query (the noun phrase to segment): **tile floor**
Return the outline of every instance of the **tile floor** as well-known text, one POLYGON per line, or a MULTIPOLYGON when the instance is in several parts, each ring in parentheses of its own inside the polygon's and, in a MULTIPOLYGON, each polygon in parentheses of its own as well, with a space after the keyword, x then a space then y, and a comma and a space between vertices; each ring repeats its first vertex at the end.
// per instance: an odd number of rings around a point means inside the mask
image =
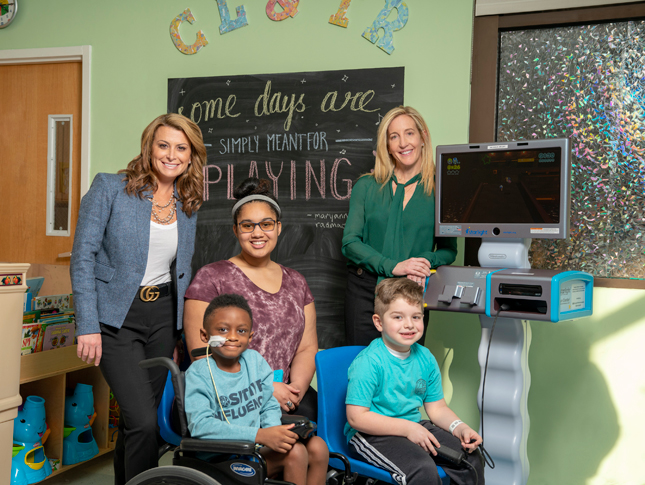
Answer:
MULTIPOLYGON (((113 456, 113 451, 87 462, 61 474, 55 476, 42 482, 42 485, 113 485, 114 481, 114 477, 112 464, 113 456)), ((160 461, 160 466, 164 466, 171 465, 172 459, 172 453, 169 452, 164 455, 160 461)))

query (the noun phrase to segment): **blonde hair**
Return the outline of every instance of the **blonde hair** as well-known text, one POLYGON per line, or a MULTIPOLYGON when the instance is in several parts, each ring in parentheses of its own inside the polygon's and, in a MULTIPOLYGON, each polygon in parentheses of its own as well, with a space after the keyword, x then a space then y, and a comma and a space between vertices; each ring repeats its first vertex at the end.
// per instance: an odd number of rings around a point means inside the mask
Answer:
POLYGON ((399 116, 403 115, 407 115, 414 121, 423 141, 421 149, 421 182, 427 195, 431 195, 434 185, 435 166, 433 159, 431 140, 428 128, 423 118, 418 111, 411 107, 407 106, 399 106, 390 110, 381 121, 377 135, 377 145, 375 166, 373 174, 375 180, 383 186, 391 179, 395 166, 395 162, 388 150, 388 129, 393 120, 399 116))
POLYGON ((193 122, 185 116, 173 113, 160 115, 148 125, 144 130, 141 137, 141 153, 130 162, 127 167, 117 172, 125 174, 127 182, 125 189, 128 194, 143 198, 143 193, 148 190, 156 191, 158 186, 158 180, 153 168, 151 156, 156 132, 159 127, 164 126, 182 131, 189 141, 191 150, 191 162, 185 172, 179 176, 175 181, 177 192, 182 205, 182 210, 190 217, 192 213, 197 211, 203 202, 203 167, 208 159, 200 128, 193 122))
POLYGON ((374 312, 382 318, 387 311, 390 305, 397 299, 402 298, 407 301, 410 305, 418 305, 423 312, 423 288, 417 283, 407 278, 389 278, 381 281, 375 288, 375 295, 374 312))

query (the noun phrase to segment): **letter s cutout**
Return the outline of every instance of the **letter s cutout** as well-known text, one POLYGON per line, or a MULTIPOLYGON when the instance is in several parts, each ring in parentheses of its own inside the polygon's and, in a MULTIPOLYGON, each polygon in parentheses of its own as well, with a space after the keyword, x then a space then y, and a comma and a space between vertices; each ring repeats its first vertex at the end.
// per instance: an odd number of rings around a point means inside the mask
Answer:
POLYGON ((383 28, 385 33, 382 39, 378 42, 377 46, 383 50, 388 54, 392 53, 394 49, 393 42, 393 32, 400 30, 405 26, 408 20, 408 8, 403 0, 386 0, 386 4, 370 27, 363 32, 362 36, 371 42, 376 43, 378 39, 378 29, 383 28), (396 19, 392 22, 385 21, 393 8, 397 9, 398 15, 396 19))
POLYGON ((272 20, 276 21, 280 21, 284 20, 289 16, 293 18, 298 12, 297 7, 299 3, 299 0, 268 0, 266 7, 266 13, 268 17, 272 20), (275 6, 277 2, 283 9, 283 12, 279 13, 275 12, 275 6))
POLYGON ((189 46, 182 41, 179 31, 180 24, 187 20, 192 25, 196 20, 188 7, 184 12, 173 19, 170 26, 170 32, 173 43, 179 51, 187 55, 191 55, 195 54, 203 47, 208 44, 208 42, 202 30, 197 31, 197 39, 195 43, 189 46))

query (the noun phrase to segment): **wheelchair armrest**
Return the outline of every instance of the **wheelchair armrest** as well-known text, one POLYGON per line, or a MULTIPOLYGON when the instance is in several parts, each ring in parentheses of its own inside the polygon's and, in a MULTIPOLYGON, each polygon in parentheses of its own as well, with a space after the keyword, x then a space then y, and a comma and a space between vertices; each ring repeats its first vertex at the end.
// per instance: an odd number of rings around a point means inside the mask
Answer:
POLYGON ((252 455, 255 450, 255 442, 232 440, 208 440, 188 438, 183 438, 180 444, 181 451, 203 452, 218 453, 237 454, 252 455))

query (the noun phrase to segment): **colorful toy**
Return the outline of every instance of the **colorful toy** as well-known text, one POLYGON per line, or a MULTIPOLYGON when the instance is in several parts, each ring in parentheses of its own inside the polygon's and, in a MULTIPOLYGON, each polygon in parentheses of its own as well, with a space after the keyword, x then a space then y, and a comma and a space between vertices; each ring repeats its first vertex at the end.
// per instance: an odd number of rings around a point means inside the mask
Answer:
POLYGON ((14 424, 11 481, 11 485, 25 485, 35 483, 44 479, 52 473, 51 465, 45 454, 42 444, 42 440, 47 431, 46 416, 43 398, 36 396, 28 396, 18 411, 18 416, 14 419, 14 424))
POLYGON ((70 465, 85 461, 97 455, 99 451, 98 446, 93 436, 91 425, 95 416, 93 401, 92 386, 78 383, 76 387, 74 395, 66 398, 65 406, 63 450, 63 465, 70 465))

